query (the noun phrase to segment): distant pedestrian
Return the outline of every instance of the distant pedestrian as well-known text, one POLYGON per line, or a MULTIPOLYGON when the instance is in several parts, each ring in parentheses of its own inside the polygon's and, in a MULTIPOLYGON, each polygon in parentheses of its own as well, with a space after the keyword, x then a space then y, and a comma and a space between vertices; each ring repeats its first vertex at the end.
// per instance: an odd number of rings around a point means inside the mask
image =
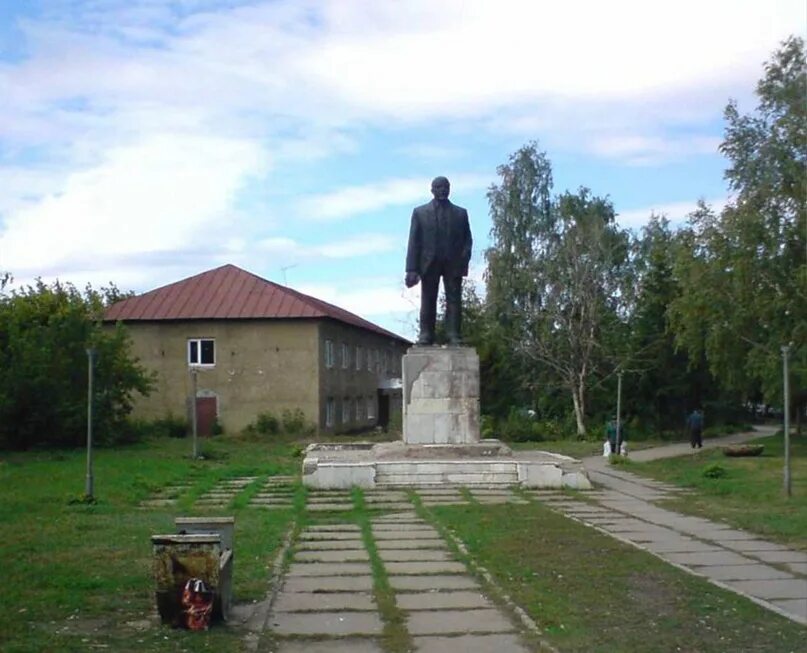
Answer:
POLYGON ((687 425, 690 436, 691 448, 702 448, 703 413, 700 409, 694 409, 687 419, 687 425))
POLYGON ((616 419, 614 416, 606 425, 606 434, 610 449, 611 455, 620 455, 623 439, 623 424, 619 424, 618 428, 616 419))

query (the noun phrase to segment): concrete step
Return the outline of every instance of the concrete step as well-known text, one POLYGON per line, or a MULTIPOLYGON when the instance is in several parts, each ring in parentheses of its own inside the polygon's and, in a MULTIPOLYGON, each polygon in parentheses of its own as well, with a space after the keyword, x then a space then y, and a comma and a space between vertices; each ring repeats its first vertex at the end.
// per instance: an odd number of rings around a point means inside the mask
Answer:
POLYGON ((411 462, 377 462, 376 473, 376 485, 384 486, 444 485, 448 484, 468 486, 481 485, 489 486, 494 485, 508 486, 519 484, 517 467, 514 463, 481 461, 443 462, 429 462, 425 461, 411 462))

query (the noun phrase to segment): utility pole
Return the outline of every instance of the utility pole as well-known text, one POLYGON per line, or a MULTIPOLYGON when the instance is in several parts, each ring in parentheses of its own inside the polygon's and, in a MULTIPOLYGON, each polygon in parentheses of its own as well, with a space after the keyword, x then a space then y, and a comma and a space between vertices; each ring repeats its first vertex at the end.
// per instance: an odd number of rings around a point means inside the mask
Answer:
POLYGON ((194 460, 198 458, 198 436, 197 413, 197 405, 198 371, 196 367, 191 367, 190 371, 191 381, 191 402, 190 400, 191 410, 192 440, 193 451, 192 452, 192 456, 194 460))
POLYGON ((621 369, 618 373, 618 383, 617 402, 616 425, 615 443, 616 454, 621 454, 621 404, 622 382, 623 372, 621 369))
POLYGON ((790 401, 789 378, 789 359, 790 345, 783 345, 781 349, 783 360, 783 380, 784 424, 784 488, 786 496, 790 497, 792 493, 790 457, 790 434, 789 413, 790 401))
POLYGON ((93 409, 93 389, 94 361, 97 351, 93 348, 87 348, 86 351, 88 358, 88 393, 87 416, 87 457, 85 487, 85 498, 92 499, 94 492, 92 445, 93 409))

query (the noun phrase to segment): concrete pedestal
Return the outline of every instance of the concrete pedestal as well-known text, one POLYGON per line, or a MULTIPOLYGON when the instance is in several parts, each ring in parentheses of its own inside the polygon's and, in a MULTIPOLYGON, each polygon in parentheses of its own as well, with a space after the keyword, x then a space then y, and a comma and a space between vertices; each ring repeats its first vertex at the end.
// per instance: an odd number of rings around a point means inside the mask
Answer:
POLYGON ((403 441, 407 444, 442 444, 459 445, 479 442, 479 360, 475 350, 470 347, 416 347, 410 349, 403 359, 403 441))

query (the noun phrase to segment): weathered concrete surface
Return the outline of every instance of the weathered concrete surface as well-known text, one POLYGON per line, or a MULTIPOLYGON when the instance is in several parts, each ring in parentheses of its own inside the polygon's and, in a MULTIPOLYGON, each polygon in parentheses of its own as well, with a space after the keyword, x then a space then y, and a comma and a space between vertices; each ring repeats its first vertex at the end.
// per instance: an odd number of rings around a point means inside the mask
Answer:
POLYGON ((422 591, 472 589, 479 590, 479 585, 472 577, 464 575, 438 575, 433 575, 410 576, 400 575, 390 575, 388 578, 390 585, 395 591, 422 591))
POLYGON ((421 610, 454 609, 489 608, 495 607, 480 592, 462 591, 443 591, 441 592, 423 592, 399 594, 396 600, 398 607, 404 610, 413 611, 421 610))
POLYGON ((363 575, 337 576, 302 576, 287 578, 283 585, 283 592, 323 592, 327 591, 338 592, 371 591, 373 587, 372 576, 368 573, 363 575))
POLYGON ((358 611, 375 611, 377 607, 371 593, 367 592, 282 592, 273 606, 274 612, 339 611, 343 610, 358 611))
POLYGON ((513 632, 515 628, 497 609, 453 610, 414 611, 410 613, 407 622, 407 629, 413 636, 422 635, 455 633, 459 634, 474 633, 490 633, 513 632))
POLYGON ((374 613, 342 611, 334 612, 283 612, 273 614, 270 623, 272 630, 277 634, 283 636, 292 635, 315 636, 375 635, 380 635, 383 630, 383 625, 379 616, 374 613))
POLYGON ((521 643, 515 634, 477 634, 475 635, 449 636, 423 636, 415 637, 414 641, 417 653, 527 653, 528 649, 521 643))
POLYGON ((294 640, 284 641, 280 643, 277 653, 384 653, 383 648, 374 640, 363 638, 348 639, 311 640, 294 640))

